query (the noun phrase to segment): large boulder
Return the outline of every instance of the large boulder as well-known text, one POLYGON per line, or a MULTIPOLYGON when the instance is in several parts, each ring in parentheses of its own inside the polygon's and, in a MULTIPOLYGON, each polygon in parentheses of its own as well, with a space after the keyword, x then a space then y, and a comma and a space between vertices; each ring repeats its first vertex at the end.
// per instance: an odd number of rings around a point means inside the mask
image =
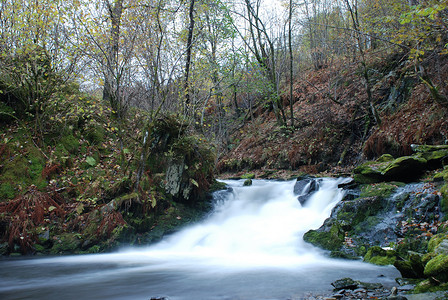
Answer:
POLYGON ((405 156, 389 161, 384 161, 380 158, 379 160, 366 162, 354 169, 354 178, 356 182, 369 184, 386 181, 395 181, 410 182, 420 177, 426 168, 427 160, 418 156, 405 156))
POLYGON ((430 170, 442 167, 442 166, 448 162, 448 145, 440 145, 436 146, 430 145, 412 145, 411 147, 416 153, 410 156, 399 157, 395 159, 390 154, 385 154, 375 161, 369 161, 357 167, 354 171, 354 178, 356 182, 370 184, 385 181, 397 181, 410 182, 419 178, 425 170, 430 170))
POLYGON ((430 278, 432 278, 436 280, 436 281, 440 283, 448 282, 448 255, 440 254, 430 260, 426 265, 424 270, 424 274, 430 278))
POLYGON ((423 158, 427 161, 428 168, 435 169, 440 167, 448 162, 448 145, 411 145, 411 148, 416 152, 416 156, 423 158))

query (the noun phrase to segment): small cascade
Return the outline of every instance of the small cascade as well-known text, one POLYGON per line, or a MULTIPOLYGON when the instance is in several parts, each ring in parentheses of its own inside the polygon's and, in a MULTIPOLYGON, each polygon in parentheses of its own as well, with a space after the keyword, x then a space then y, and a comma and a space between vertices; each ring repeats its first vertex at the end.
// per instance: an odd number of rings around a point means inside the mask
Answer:
POLYGON ((145 250, 146 255, 155 255, 160 258, 165 257, 186 257, 199 259, 204 262, 229 266, 234 265, 239 267, 256 265, 287 266, 314 261, 322 261, 322 257, 317 255, 318 251, 303 242, 301 237, 309 229, 319 227, 329 215, 334 205, 341 200, 344 192, 336 187, 343 179, 338 180, 330 179, 319 179, 319 181, 312 181, 305 186, 303 190, 308 198, 305 206, 300 204, 294 191, 296 185, 295 181, 279 182, 270 182, 266 180, 254 180, 252 186, 243 186, 243 181, 226 181, 230 189, 219 194, 218 199, 215 198, 215 208, 213 213, 209 218, 198 224, 186 228, 180 232, 171 236, 160 243, 145 250))

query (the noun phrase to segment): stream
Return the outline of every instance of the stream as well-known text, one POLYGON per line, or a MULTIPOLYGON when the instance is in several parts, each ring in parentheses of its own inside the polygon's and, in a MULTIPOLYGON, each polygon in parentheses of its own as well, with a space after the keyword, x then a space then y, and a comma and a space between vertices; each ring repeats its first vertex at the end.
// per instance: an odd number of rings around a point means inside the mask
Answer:
POLYGON ((0 259, 0 299, 150 299, 154 297, 165 297, 171 300, 258 299, 301 299, 309 293, 331 293, 331 282, 346 277, 366 282, 378 282, 387 287, 393 286, 400 273, 393 267, 381 267, 356 261, 329 259, 323 251, 302 241, 303 234, 311 229, 317 229, 330 214, 332 208, 343 198, 343 191, 337 187, 346 179, 323 179, 320 183, 319 188, 302 207, 294 191, 295 181, 253 180, 253 186, 243 186, 244 179, 224 181, 230 188, 214 193, 214 210, 203 221, 188 226, 151 246, 135 248, 124 248, 115 253, 35 258, 0 259))

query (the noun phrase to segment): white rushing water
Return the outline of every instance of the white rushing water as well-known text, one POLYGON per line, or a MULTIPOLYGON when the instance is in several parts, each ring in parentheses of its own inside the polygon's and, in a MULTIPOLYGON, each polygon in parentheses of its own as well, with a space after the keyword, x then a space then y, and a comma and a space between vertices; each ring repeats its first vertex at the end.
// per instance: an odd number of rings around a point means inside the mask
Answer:
POLYGON ((377 281, 375 276, 387 274, 383 281, 392 281, 398 274, 393 268, 381 268, 359 262, 336 260, 327 258, 322 251, 304 242, 301 237, 308 230, 318 228, 330 214, 333 206, 344 197, 342 190, 337 187, 344 179, 322 179, 320 187, 302 207, 293 191, 295 181, 282 182, 262 180, 254 180, 252 186, 244 187, 242 181, 225 181, 231 189, 215 193, 215 210, 204 221, 189 226, 154 245, 148 247, 122 249, 119 253, 107 254, 70 256, 28 260, 8 261, 1 263, 0 276, 6 278, 0 285, 0 299, 59 299, 78 299, 84 297, 90 299, 148 299, 153 296, 162 295, 173 299, 284 299, 310 291, 330 290, 330 281, 356 274, 358 280, 377 281))
POLYGON ((293 192, 295 181, 277 182, 262 180, 254 180, 252 186, 243 186, 243 180, 225 182, 232 188, 232 192, 221 193, 221 199, 217 200, 216 206, 213 214, 205 221, 185 229, 154 246, 139 252, 129 252, 129 254, 142 255, 172 260, 173 258, 194 260, 195 264, 218 265, 228 267, 245 268, 259 266, 294 267, 303 264, 322 262, 323 258, 316 249, 303 242, 301 238, 304 233, 310 229, 318 228, 330 214, 332 208, 342 197, 342 191, 336 188, 340 180, 325 179, 320 183, 320 188, 309 200, 303 208, 299 202, 293 192))

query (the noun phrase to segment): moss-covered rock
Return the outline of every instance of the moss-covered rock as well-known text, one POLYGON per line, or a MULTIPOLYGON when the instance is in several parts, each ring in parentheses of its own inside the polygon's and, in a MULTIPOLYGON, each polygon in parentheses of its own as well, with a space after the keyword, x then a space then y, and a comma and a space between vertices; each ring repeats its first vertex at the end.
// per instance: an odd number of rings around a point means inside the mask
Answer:
POLYGON ((388 163, 380 162, 382 163, 372 162, 367 162, 363 164, 362 164, 354 169, 354 178, 355 182, 362 184, 366 184, 377 183, 385 180, 384 176, 382 175, 380 169, 379 171, 378 167, 388 163))
POLYGON ((430 260, 426 265, 424 271, 424 273, 426 276, 435 278, 438 282, 444 282, 442 283, 448 282, 448 255, 440 254, 430 260))
POLYGON ((375 196, 371 197, 358 198, 354 200, 350 201, 345 201, 341 207, 337 214, 337 219, 344 231, 349 231, 354 229, 357 225, 366 220, 370 216, 375 216, 378 212, 384 208, 385 203, 383 197, 375 196))
POLYGON ((394 263, 394 265, 400 273, 403 278, 420 278, 417 274, 413 269, 411 264, 410 261, 396 260, 394 263))
POLYGON ((444 233, 439 233, 441 234, 437 234, 432 237, 431 238, 428 244, 428 252, 434 252, 435 250, 443 241, 448 240, 448 234, 444 233))
POLYGON ((394 157, 392 155, 388 154, 384 154, 380 156, 376 161, 377 162, 389 162, 394 160, 394 157))
POLYGON ((427 161, 423 158, 414 156, 405 156, 396 159, 388 164, 382 172, 383 175, 390 180, 403 181, 408 182, 413 180, 419 177, 425 169, 427 161))
POLYGON ((252 184, 252 179, 246 179, 243 184, 245 186, 251 186, 252 184))
POLYGON ((398 185, 393 183, 379 183, 377 184, 365 185, 361 187, 361 192, 360 197, 378 197, 387 198, 393 194, 393 192, 397 189, 398 185))
POLYGON ((335 223, 328 232, 325 231, 311 230, 305 233, 303 237, 304 241, 305 241, 321 248, 332 251, 338 251, 342 246, 345 238, 344 233, 339 226, 335 223))
POLYGON ((412 149, 416 152, 416 156, 425 159, 427 162, 429 169, 433 169, 438 168, 448 161, 448 145, 413 145, 412 149))
POLYGON ((364 257, 364 261, 367 262, 378 265, 393 265, 396 259, 396 252, 392 250, 385 250, 378 246, 374 246, 370 248, 369 249, 364 257))
POLYGON ((394 159, 389 155, 384 155, 375 161, 369 161, 361 165, 354 169, 354 178, 356 182, 368 184, 384 181, 400 181, 409 182, 417 179, 422 175, 424 170, 440 167, 444 161, 448 159, 448 151, 445 147, 431 146, 422 147, 422 146, 418 152, 411 156, 405 156, 394 159))

